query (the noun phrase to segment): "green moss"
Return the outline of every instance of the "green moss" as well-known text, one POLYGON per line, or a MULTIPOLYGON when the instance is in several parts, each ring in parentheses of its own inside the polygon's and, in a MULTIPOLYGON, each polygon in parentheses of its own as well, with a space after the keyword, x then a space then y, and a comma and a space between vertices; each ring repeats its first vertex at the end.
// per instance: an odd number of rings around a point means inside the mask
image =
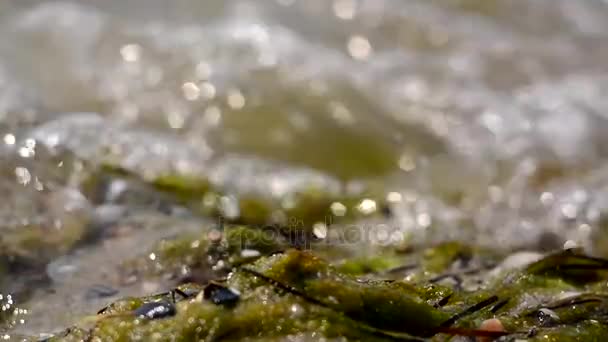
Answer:
POLYGON ((237 226, 229 225, 222 231, 214 229, 207 229, 199 234, 194 234, 173 239, 162 240, 148 253, 132 260, 126 261, 121 268, 125 277, 136 276, 140 278, 148 278, 162 276, 168 278, 176 278, 192 276, 198 279, 212 279, 225 274, 234 266, 256 257, 284 249, 286 245, 278 231, 272 230, 253 229, 243 226, 237 226))
POLYGON ((180 199, 189 201, 190 200, 200 199, 202 195, 208 192, 210 187, 207 181, 198 177, 174 174, 172 175, 162 175, 156 178, 152 183, 159 189, 174 194, 180 199))
POLYGON ((146 300, 146 298, 141 298, 127 297, 112 303, 108 306, 99 311, 98 315, 103 315, 105 316, 112 315, 129 313, 141 306, 146 300))
POLYGON ((50 220, 39 224, 31 224, 7 229, 3 231, 0 237, 0 258, 5 257, 24 265, 44 265, 54 258, 64 254, 71 250, 77 243, 81 241, 86 232, 86 222, 83 218, 77 217, 67 216, 62 218, 58 227, 53 227, 56 223, 50 220))
POLYGON ((341 273, 353 275, 376 274, 389 269, 400 266, 403 263, 402 256, 394 255, 380 255, 382 256, 363 257, 344 260, 335 265, 336 269, 341 273))
POLYGON ((275 281, 290 287, 319 303, 332 309, 343 313, 350 318, 364 322, 376 328, 409 333, 421 336, 427 334, 448 318, 447 315, 434 309, 413 293, 396 283, 361 281, 339 273, 325 262, 309 253, 292 250, 284 254, 277 255, 261 261, 256 265, 251 265, 260 273, 275 281))
MULTIPOLYGON (((426 325, 443 320, 446 316, 405 292, 403 286, 379 283, 359 284, 355 279, 339 275, 326 263, 306 252, 290 251, 284 254, 262 259, 248 267, 266 272, 270 276, 274 276, 290 285, 302 285, 307 294, 318 300, 334 297, 326 306, 296 294, 288 292, 245 271, 237 271, 228 278, 227 285, 241 293, 241 299, 236 307, 226 307, 204 300, 201 295, 187 299, 179 299, 176 305, 176 315, 168 318, 149 320, 134 317, 132 311, 145 302, 168 298, 166 294, 141 298, 126 298, 111 305, 99 315, 93 326, 88 328, 93 339, 127 341, 137 338, 148 340, 170 336, 176 341, 205 340, 237 340, 248 337, 271 338, 281 336, 308 334, 312 336, 333 338, 342 336, 353 340, 380 341, 392 340, 395 333, 405 340, 413 340, 402 327, 404 308, 415 310, 421 309, 430 310, 429 315, 418 315, 409 319, 426 325), (392 333, 382 331, 385 326, 394 328, 392 333)), ((69 340, 74 333, 69 332, 63 339, 69 340)), ((81 335, 81 328, 73 331, 81 335)), ((91 325, 89 320, 80 325, 91 325)), ((425 328, 417 331, 427 333, 425 328)))
MULTIPOLYGON (((425 282, 415 283, 405 280, 389 280, 365 278, 345 273, 359 273, 361 266, 340 264, 336 268, 311 252, 290 250, 262 258, 233 268, 223 284, 241 295, 239 301, 233 306, 218 305, 204 299, 201 293, 203 286, 195 284, 183 285, 182 290, 193 295, 184 297, 171 292, 139 298, 126 298, 111 305, 92 322, 87 318, 63 339, 70 341, 73 335, 80 336, 84 328, 94 339, 118 341, 159 339, 168 336, 177 341, 202 340, 274 340, 291 336, 309 336, 313 339, 343 337, 350 341, 429 340, 445 341, 448 332, 474 336, 482 322, 490 318, 498 318, 507 330, 511 339, 527 338, 533 341, 576 341, 578 336, 590 341, 599 341, 608 331, 608 290, 605 286, 607 278, 596 268, 587 265, 603 266, 603 261, 567 251, 551 255, 525 268, 502 274, 501 278, 475 291, 467 291, 457 287, 425 282), (134 317, 132 311, 144 303, 157 300, 176 301, 176 314, 170 317, 151 320, 134 317), (595 277, 582 277, 585 281, 572 281, 571 277, 575 267, 578 273, 587 271, 595 277), (548 272, 549 269, 558 269, 565 272, 548 272)), ((237 244, 260 247, 256 241, 261 238, 245 227, 232 227, 222 240, 228 247, 237 244)), ((475 255, 477 249, 454 245, 444 245, 419 252, 420 261, 434 260, 441 249, 453 256, 457 250, 468 250, 475 255)), ((444 266, 450 262, 433 264, 444 266)), ((374 258, 366 261, 373 265, 374 258)), ((385 266, 378 260, 379 267, 385 266)))
POLYGON ((554 254, 547 257, 531 265, 527 269, 527 273, 532 274, 543 275, 549 277, 558 277, 574 283, 582 284, 608 278, 608 260, 585 256, 574 250, 567 250, 567 251, 554 254))
MULTIPOLYGON (((230 222, 254 225, 279 224, 290 229, 296 228, 309 231, 311 226, 317 222, 325 222, 329 220, 333 222, 347 221, 367 216, 358 211, 357 207, 362 198, 379 199, 375 202, 380 207, 384 205, 380 191, 373 190, 352 197, 338 196, 325 189, 311 186, 289 194, 288 199, 281 197, 274 197, 266 193, 231 193, 231 197, 235 200, 239 215, 228 217, 222 209, 221 198, 226 195, 225 190, 220 186, 211 185, 204 175, 198 176, 192 176, 177 173, 157 176, 150 182, 152 187, 161 193, 155 193, 156 197, 161 196, 191 208, 195 212, 205 215, 222 217, 230 222), (347 209, 345 217, 336 216, 331 213, 330 207, 333 202, 342 203, 347 209), (284 204, 289 201, 289 205, 284 204)), ((84 192, 91 198, 98 196, 97 192, 101 182, 108 177, 125 180, 133 184, 140 182, 136 175, 130 173, 126 170, 109 165, 105 165, 97 172, 93 172, 80 184, 84 192)))
POLYGON ((469 259, 473 256, 473 251, 471 247, 458 242, 447 242, 449 243, 444 243, 436 247, 428 249, 424 254, 423 267, 426 271, 437 273, 444 271, 458 259, 469 259))

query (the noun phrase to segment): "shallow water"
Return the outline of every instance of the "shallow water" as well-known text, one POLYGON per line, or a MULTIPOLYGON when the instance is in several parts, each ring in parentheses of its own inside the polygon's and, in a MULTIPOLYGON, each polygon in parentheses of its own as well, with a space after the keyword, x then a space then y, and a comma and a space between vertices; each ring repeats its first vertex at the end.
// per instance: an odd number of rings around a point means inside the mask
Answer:
MULTIPOLYGON (((429 243, 457 239, 509 250, 543 250, 580 245, 594 255, 608 256, 606 245, 608 126, 608 3, 600 0, 477 1, 473 0, 399 1, 378 0, 178 1, 94 1, 64 2, 11 0, 0 3, 0 185, 9 200, 0 206, 2 225, 0 279, 0 295, 28 298, 16 306, 29 311, 14 322, 15 330, 31 334, 54 331, 69 324, 75 315, 95 312, 108 297, 92 303, 82 299, 89 288, 101 283, 120 289, 119 296, 164 290, 165 283, 117 284, 112 266, 134 255, 145 253, 153 241, 214 221, 146 183, 170 171, 201 178, 219 191, 221 214, 261 222, 234 205, 235 198, 253 198, 267 204, 273 221, 289 221, 279 214, 293 194, 314 186, 331 202, 333 213, 344 210, 336 198, 364 198, 358 207, 363 214, 380 208, 380 201, 390 207, 391 217, 370 219, 389 243, 429 243), (113 175, 92 190, 82 180, 108 165, 131 173, 130 178, 113 175), (52 314, 64 306, 66 315, 52 314)), ((373 246, 379 236, 359 243, 373 246)))

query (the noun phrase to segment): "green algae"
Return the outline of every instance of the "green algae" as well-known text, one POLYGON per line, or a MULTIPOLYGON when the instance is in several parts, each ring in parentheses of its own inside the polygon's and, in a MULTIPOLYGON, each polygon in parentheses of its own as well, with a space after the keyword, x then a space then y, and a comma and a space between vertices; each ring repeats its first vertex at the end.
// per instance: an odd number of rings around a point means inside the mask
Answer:
MULTIPOLYGON (((205 175, 191 175, 176 173, 160 174, 149 180, 141 178, 137 174, 112 164, 103 164, 97 171, 91 172, 79 185, 90 198, 100 198, 99 190, 104 188, 104 184, 108 179, 121 180, 137 185, 143 181, 153 188, 149 190, 155 192, 153 198, 163 198, 167 202, 183 205, 195 212, 206 216, 219 217, 229 222, 253 225, 280 225, 286 230, 296 229, 310 233, 312 225, 319 222, 339 223, 382 214, 379 209, 369 213, 361 212, 358 208, 363 199, 372 199, 378 208, 385 208, 386 204, 381 191, 371 189, 376 186, 370 182, 367 190, 352 196, 334 190, 339 183, 333 183, 328 186, 312 182, 307 185, 299 185, 284 195, 278 197, 264 192, 269 190, 226 189, 220 184, 215 184, 207 179, 205 175), (345 213, 337 215, 332 212, 331 207, 332 203, 338 203, 345 207, 345 213), (227 204, 234 209, 226 209, 227 204), (230 210, 237 212, 230 214, 230 210)), ((232 179, 234 183, 239 183, 239 179, 232 179)), ((142 201, 142 199, 136 199, 135 204, 142 201)))
POLYGON ((565 279, 575 283, 587 283, 597 281, 608 278, 608 260, 584 256, 574 250, 568 250, 562 253, 554 254, 544 259, 533 264, 527 269, 528 273, 542 275, 549 277, 557 277, 565 279))
MULTIPOLYGON (((144 182, 173 197, 198 213, 224 217, 232 222, 251 224, 280 224, 284 226, 296 221, 309 229, 315 222, 324 222, 329 218, 336 220, 366 216, 370 213, 357 210, 357 205, 364 199, 374 200, 378 209, 384 207, 385 188, 375 180, 390 169, 396 170, 395 156, 384 147, 365 144, 356 150, 357 158, 353 158, 352 152, 332 155, 321 163, 330 169, 340 173, 335 167, 341 168, 351 162, 360 163, 362 150, 370 160, 363 163, 371 168, 364 178, 357 177, 355 186, 348 186, 353 177, 341 177, 321 167, 316 169, 313 160, 321 160, 318 154, 309 155, 312 159, 304 163, 288 163, 295 156, 301 158, 300 153, 292 155, 290 151, 288 160, 279 156, 260 154, 247 155, 229 150, 215 153, 190 144, 171 135, 151 134, 111 122, 98 115, 83 113, 65 116, 34 129, 31 133, 41 144, 68 150, 94 169, 89 178, 81 182, 87 193, 96 188, 104 174, 112 174, 144 182), (339 202, 347 208, 346 213, 333 215, 330 209, 331 203, 339 202), (87 141, 87 148, 83 147, 82 141, 87 141), (382 152, 373 153, 377 148, 382 152)), ((355 144, 360 145, 358 135, 353 132, 348 141, 340 150, 346 148, 351 152, 355 144)), ((335 139, 335 134, 327 134, 331 139, 335 139)), ((347 171, 361 169, 346 167, 347 171)))
POLYGON ((165 277, 169 274, 178 275, 184 267, 206 273, 204 277, 194 277, 198 283, 186 283, 162 293, 141 297, 127 297, 112 303, 93 316, 85 317, 73 327, 54 337, 52 341, 76 341, 85 337, 93 341, 165 340, 180 341, 199 340, 203 341, 276 340, 299 337, 315 340, 341 338, 348 341, 417 341, 421 340, 446 341, 456 335, 477 336, 491 333, 478 330, 484 321, 491 318, 499 319, 506 331, 492 333, 494 337, 505 334, 504 340, 556 341, 597 340, 608 331, 608 265, 606 260, 589 257, 573 250, 554 253, 526 266, 497 273, 493 268, 481 268, 471 271, 480 258, 500 259, 497 253, 459 243, 447 243, 414 251, 384 250, 383 254, 366 258, 328 261, 318 256, 324 252, 288 249, 289 244, 282 235, 243 226, 227 225, 206 230, 200 234, 161 242, 153 250, 154 260, 147 254, 127 265, 130 270, 148 270, 141 277, 165 277), (176 314, 154 319, 135 317, 134 311, 150 302, 174 303, 176 314), (208 282, 230 290, 239 297, 231 306, 212 301, 203 295, 208 282), (475 290, 462 287, 467 278, 485 279, 475 290), (460 282, 441 282, 447 276, 462 278, 460 282), (386 272, 398 268, 401 276, 386 272), (469 264, 463 265, 463 257, 469 264))
POLYGON ((18 260, 18 263, 32 265, 42 265, 56 257, 64 254, 71 250, 82 238, 85 234, 86 229, 86 225, 79 220, 74 220, 67 218, 61 221, 61 227, 53 227, 53 223, 27 225, 5 231, 0 240, 0 257, 6 257, 10 260, 14 261, 18 260))
POLYGON ((270 253, 282 250, 287 245, 278 231, 254 229, 243 226, 230 226, 205 229, 202 233, 177 237, 179 238, 161 240, 150 252, 138 258, 123 263, 122 272, 125 277, 151 278, 161 276, 173 278, 181 278, 194 277, 200 279, 213 279, 225 274, 234 266, 270 253))
MULTIPOLYGON (((88 328, 87 334, 101 340, 126 341, 134 337, 159 339, 163 336, 170 336, 175 340, 238 340, 246 338, 273 339, 290 336, 343 337, 349 340, 414 340, 425 338, 441 340, 457 333, 475 335, 480 333, 477 329, 485 319, 496 318, 501 321, 511 338, 522 338, 534 341, 575 341, 578 335, 590 341, 597 340, 608 330, 608 291, 605 287, 606 277, 574 278, 567 272, 546 274, 549 269, 573 270, 569 265, 601 264, 601 260, 567 251, 551 255, 522 269, 505 273, 494 283, 475 292, 432 283, 413 283, 406 280, 376 280, 347 274, 310 252, 288 250, 236 266, 223 282, 241 295, 235 307, 212 304, 200 295, 178 299, 173 292, 140 298, 127 298, 113 304, 97 317, 93 326, 88 328), (176 300, 176 314, 172 317, 143 321, 129 314, 143 303, 158 300, 176 300)), ((442 249, 454 250, 444 246, 421 253, 421 261, 442 249)), ((187 293, 202 291, 202 285, 187 285, 187 293)), ((82 333, 80 328, 58 340, 67 340, 82 333)))
MULTIPOLYGON (((291 250, 255 262, 237 269, 226 279, 226 285, 237 290, 241 295, 239 303, 233 308, 216 305, 202 299, 200 294, 193 298, 179 300, 176 304, 177 314, 173 317, 157 320, 141 320, 130 313, 143 303, 167 298, 167 294, 141 298, 126 298, 114 303, 100 313, 88 333, 93 340, 127 341, 137 336, 144 339, 158 339, 165 335, 178 340, 237 340, 247 337, 274 337, 308 333, 320 337, 349 337, 354 340, 416 340, 402 329, 398 313, 403 306, 430 310, 428 316, 418 316, 419 323, 438 324, 446 318, 447 314, 436 312, 431 306, 407 293, 402 292, 403 287, 397 284, 385 286, 358 283, 355 278, 339 275, 326 263, 308 253, 291 250), (304 286, 303 291, 308 291, 306 298, 287 291, 250 273, 254 268, 292 286, 304 286), (335 300, 323 306, 307 297, 315 298, 337 296, 335 300), (395 302, 373 313, 367 310, 386 300, 395 302), (382 329, 386 326, 393 327, 395 331, 387 332, 382 329), (320 272, 327 277, 316 277, 320 272), (392 322, 386 321, 390 317, 392 322)), ((73 336, 82 336, 82 327, 56 340, 72 340, 73 336)), ((92 320, 88 319, 81 325, 90 325, 92 320)))
POLYGON ((33 158, 23 158, 14 150, 1 152, 0 163, 3 167, 0 171, 0 190, 7 199, 0 210, 3 220, 0 224, 0 258, 0 262, 17 264, 22 266, 41 267, 51 260, 72 250, 87 233, 87 226, 90 221, 91 208, 87 200, 74 185, 74 179, 81 176, 80 168, 76 159, 72 154, 65 152, 52 153, 41 145, 33 158), (24 180, 15 179, 17 170, 21 170, 25 176, 24 180))
POLYGON ((326 263, 310 254, 291 250, 285 254, 277 255, 264 260, 259 264, 256 271, 272 280, 290 287, 312 299, 357 321, 361 321, 377 328, 423 336, 427 335, 440 326, 441 323, 448 319, 448 314, 435 310, 421 299, 409 292, 407 287, 402 286, 398 283, 391 283, 361 282, 337 272, 326 263), (407 313, 417 313, 411 316, 407 313), (404 321, 403 316, 408 317, 404 321))

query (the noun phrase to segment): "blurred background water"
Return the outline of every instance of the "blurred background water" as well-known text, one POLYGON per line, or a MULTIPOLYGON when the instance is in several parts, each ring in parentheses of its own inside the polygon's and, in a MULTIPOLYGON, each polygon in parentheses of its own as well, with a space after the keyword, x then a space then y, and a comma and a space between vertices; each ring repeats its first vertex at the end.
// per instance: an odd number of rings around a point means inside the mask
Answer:
MULTIPOLYGON (((13 321, 25 331, 47 331, 66 325, 66 318, 49 318, 53 306, 71 307, 75 313, 90 309, 78 296, 127 256, 145 251, 155 239, 193 229, 206 219, 161 214, 164 197, 135 179, 112 182, 100 200, 80 187, 82 174, 101 158, 97 150, 118 142, 125 165, 145 181, 147 171, 180 168, 210 174, 211 182, 238 192, 259 183, 255 196, 275 197, 309 180, 326 188, 370 186, 388 203, 392 216, 381 221, 412 240, 427 243, 457 239, 509 250, 527 249, 544 250, 578 245, 595 255, 608 256, 605 219, 608 206, 608 2, 601 0, 492 0, 305 0, 229 1, 94 0, 62 1, 5 0, 0 5, 0 186, 6 199, 0 205, 0 256, 8 260, 0 271, 0 305, 10 293, 34 293, 23 322, 13 321), (76 248, 93 227, 109 221, 119 227, 120 239, 96 239, 85 247, 76 248), (223 166, 207 171, 201 166, 211 158, 223 166), (278 165, 255 172, 258 159, 278 165), (163 228, 141 232, 123 227, 158 226, 163 228), (128 210, 147 209, 116 224, 128 210), (134 198, 115 200, 127 188, 132 190, 134 198), (37 284, 50 282, 55 285, 41 293, 37 284), (272 174, 261 181, 259 172, 272 174)), ((139 284, 131 293, 156 290, 153 284, 139 284)))

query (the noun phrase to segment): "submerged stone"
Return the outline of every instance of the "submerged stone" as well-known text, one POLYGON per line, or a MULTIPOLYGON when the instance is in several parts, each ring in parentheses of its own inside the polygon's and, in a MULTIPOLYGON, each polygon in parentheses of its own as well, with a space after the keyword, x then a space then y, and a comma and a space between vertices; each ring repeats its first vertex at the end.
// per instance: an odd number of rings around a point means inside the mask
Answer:
POLYGON ((42 146, 36 146, 33 141, 29 141, 23 146, 18 145, 14 148, 0 149, 0 174, 2 178, 0 185, 3 195, 11 199, 0 206, 0 259, 4 259, 9 263, 24 266, 43 266, 51 260, 73 249, 88 233, 87 229, 92 216, 92 207, 87 199, 72 182, 81 173, 70 153, 52 154, 42 146))
POLYGON ((98 284, 97 284, 93 286, 85 293, 85 299, 90 300, 96 299, 99 298, 110 297, 115 295, 119 293, 119 290, 113 288, 106 285, 98 284))
POLYGON ((349 214, 365 215, 374 212, 355 210, 356 205, 372 190, 360 185, 348 191, 346 183, 324 172, 302 166, 295 166, 271 159, 216 151, 201 143, 194 144, 171 135, 137 130, 131 127, 113 123, 94 113, 67 114, 34 129, 28 135, 50 148, 57 150, 67 149, 80 158, 109 172, 127 173, 177 197, 183 202, 204 213, 219 215, 229 220, 257 224, 276 223, 293 226, 308 226, 317 221, 324 221, 333 214, 329 207, 335 202, 350 206, 349 214))

